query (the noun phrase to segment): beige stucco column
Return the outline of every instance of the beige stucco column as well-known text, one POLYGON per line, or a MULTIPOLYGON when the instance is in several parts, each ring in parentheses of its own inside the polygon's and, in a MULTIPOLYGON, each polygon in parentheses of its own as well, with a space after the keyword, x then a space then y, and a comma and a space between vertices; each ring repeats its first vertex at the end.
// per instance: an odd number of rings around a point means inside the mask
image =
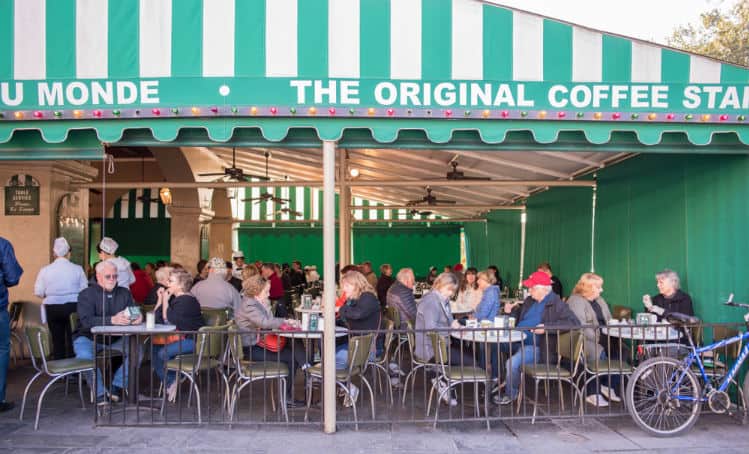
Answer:
POLYGON ((339 148, 338 152, 339 156, 338 176, 339 190, 339 211, 338 215, 339 223, 339 265, 341 269, 352 262, 351 251, 351 208, 351 188, 346 183, 348 180, 348 161, 345 150, 339 148))
POLYGON ((211 205, 214 215, 209 225, 209 253, 210 257, 221 257, 227 260, 231 259, 232 247, 233 223, 230 201, 225 189, 215 189, 213 192, 211 205))
POLYGON ((201 224, 209 222, 213 216, 213 212, 200 207, 192 206, 181 206, 174 204, 168 207, 171 218, 171 260, 182 265, 187 270, 192 274, 196 274, 196 267, 197 263, 200 259, 200 232, 201 224))
MULTIPOLYGON (((19 285, 10 289, 10 302, 22 300, 41 304, 41 300, 33 295, 33 288, 36 277, 40 269, 51 262, 52 258, 51 250, 54 239, 58 234, 57 210, 61 200, 67 194, 72 193, 77 204, 68 206, 67 214, 72 222, 82 224, 83 232, 83 241, 74 243, 70 238, 71 246, 84 249, 84 257, 88 256, 85 249, 88 243, 89 191, 73 189, 70 182, 91 182, 96 176, 98 171, 95 167, 75 161, 58 161, 20 162, 11 161, 0 163, 0 179, 3 194, 0 198, 0 234, 12 243, 17 257, 25 271, 19 285), (29 175, 39 182, 39 215, 5 216, 5 185, 12 176, 18 174, 29 175)), ((23 316, 30 321, 39 321, 39 310, 31 310, 23 316)))

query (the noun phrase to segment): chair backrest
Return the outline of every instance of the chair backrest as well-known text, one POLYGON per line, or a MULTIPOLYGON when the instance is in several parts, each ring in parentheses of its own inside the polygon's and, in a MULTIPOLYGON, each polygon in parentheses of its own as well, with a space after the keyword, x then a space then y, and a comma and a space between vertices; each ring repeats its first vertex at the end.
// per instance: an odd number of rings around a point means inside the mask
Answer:
POLYGON ((69 323, 71 332, 74 332, 77 328, 78 323, 79 319, 77 312, 72 312, 69 316, 69 323))
POLYGON ((372 333, 359 336, 354 336, 349 339, 348 350, 348 366, 349 374, 352 375, 357 374, 364 370, 364 368, 369 358, 370 351, 374 337, 372 333))
POLYGON ((618 319, 632 319, 632 309, 626 306, 618 305, 614 305, 612 309, 612 317, 618 319))
POLYGON ((242 346, 242 339, 237 326, 231 323, 228 328, 227 351, 237 370, 241 370, 241 363, 244 359, 244 352, 242 346))
POLYGON ((50 341, 50 336, 49 329, 43 325, 39 325, 35 326, 26 326, 24 329, 33 365, 36 370, 46 370, 46 362, 51 352, 50 341))
POLYGON ((574 376, 576 372, 582 356, 583 344, 583 336, 581 330, 574 330, 558 334, 557 343, 557 351, 559 363, 563 358, 569 361, 571 365, 571 370, 574 376))
POLYGON ((195 350, 200 357, 200 360, 207 358, 214 359, 220 359, 225 349, 226 332, 230 328, 231 324, 223 324, 225 325, 211 326, 205 326, 200 328, 197 337, 195 350))
POLYGON ((226 309, 201 308, 201 312, 206 326, 213 327, 226 324, 228 317, 226 309))
POLYGON ((393 321, 394 325, 396 328, 400 328, 401 324, 400 313, 395 307, 388 306, 385 310, 385 314, 387 319, 393 321))
POLYGON ((440 333, 436 332, 430 332, 428 334, 431 341, 434 353, 434 360, 436 364, 442 365, 446 365, 449 361, 447 344, 444 338, 440 333))
POLYGON ((16 329, 19 325, 20 319, 22 315, 24 306, 28 303, 24 301, 16 301, 11 303, 9 309, 9 314, 10 326, 11 330, 16 329))
MULTIPOLYGON (((718 325, 713 327, 713 342, 717 342, 723 340, 733 337, 739 334, 739 331, 735 328, 718 325)), ((717 353, 721 353, 725 352, 728 358, 726 359, 732 359, 737 357, 743 343, 740 341, 724 347, 726 348, 717 353)))

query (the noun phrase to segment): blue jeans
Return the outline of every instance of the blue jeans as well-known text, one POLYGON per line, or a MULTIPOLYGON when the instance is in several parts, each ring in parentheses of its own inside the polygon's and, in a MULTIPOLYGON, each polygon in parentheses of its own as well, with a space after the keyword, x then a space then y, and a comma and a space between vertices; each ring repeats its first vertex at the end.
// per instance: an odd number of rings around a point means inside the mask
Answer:
POLYGON ((166 380, 164 380, 165 365, 167 361, 181 354, 190 354, 194 352, 195 344, 193 338, 186 338, 179 341, 164 345, 157 345, 153 347, 153 351, 151 359, 151 365, 157 375, 167 387, 176 379, 176 372, 172 371, 168 371, 166 380))
MULTIPOLYGON (((127 386, 128 370, 127 366, 129 357, 126 339, 126 337, 122 337, 108 346, 99 342, 96 346, 96 351, 94 351, 94 345, 92 340, 84 336, 80 336, 74 340, 73 344, 76 358, 85 360, 94 361, 96 353, 107 348, 114 350, 122 351, 124 356, 122 365, 115 372, 112 382, 112 386, 116 386, 123 389, 127 386)), ((97 367, 97 376, 96 380, 97 384, 96 396, 100 397, 104 395, 106 391, 101 372, 97 367)), ((90 380, 94 377, 89 377, 89 385, 93 384, 90 380)))
POLYGON ((10 355, 10 324, 9 313, 6 306, 6 308, 0 310, 0 402, 5 402, 7 370, 8 370, 10 355))
MULTIPOLYGON (((336 370, 344 370, 348 368, 348 344, 344 344, 336 347, 336 370)), ((369 359, 370 361, 374 361, 376 357, 382 354, 383 350, 380 346, 376 346, 376 352, 370 352, 369 359)))
POLYGON ((519 393, 521 369, 523 365, 535 363, 540 356, 540 348, 533 345, 524 345, 506 361, 506 368, 508 375, 505 391, 507 396, 514 400, 516 399, 519 393))

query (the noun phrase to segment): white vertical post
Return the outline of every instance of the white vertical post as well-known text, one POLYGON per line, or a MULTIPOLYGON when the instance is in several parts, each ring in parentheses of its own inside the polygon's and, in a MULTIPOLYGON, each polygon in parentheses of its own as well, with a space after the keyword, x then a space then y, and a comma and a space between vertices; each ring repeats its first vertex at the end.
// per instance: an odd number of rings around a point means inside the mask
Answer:
POLYGON ((524 208, 521 213, 521 232, 520 255, 520 261, 519 276, 518 289, 522 289, 523 275, 525 254, 526 232, 527 217, 527 213, 524 208))
POLYGON ((335 347, 335 301, 336 297, 335 266, 335 155, 336 143, 331 141, 323 141, 323 247, 324 293, 324 322, 323 345, 323 394, 324 404, 323 408, 324 428, 324 433, 332 433, 336 432, 335 347))
POLYGON ((590 272, 593 273, 595 272, 594 254, 595 252, 595 224, 596 214, 597 192, 597 186, 592 186, 592 206, 591 229, 591 245, 590 268, 590 272))

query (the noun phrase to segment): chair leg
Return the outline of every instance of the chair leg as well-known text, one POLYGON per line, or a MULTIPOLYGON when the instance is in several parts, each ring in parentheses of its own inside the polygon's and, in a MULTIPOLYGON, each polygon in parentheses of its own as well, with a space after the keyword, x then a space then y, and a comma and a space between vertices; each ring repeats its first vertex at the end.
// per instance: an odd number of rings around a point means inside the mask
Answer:
POLYGON ((306 392, 306 401, 307 399, 304 420, 306 422, 308 422, 308 413, 311 406, 312 395, 313 387, 313 380, 312 376, 308 376, 305 384, 306 392))
POLYGON ((28 393, 35 380, 40 377, 43 373, 41 372, 37 372, 28 382, 23 395, 22 403, 20 411, 19 420, 23 422, 23 418, 25 407, 26 401, 28 393))
POLYGON ((34 429, 35 431, 38 430, 39 421, 42 404, 44 397, 48 389, 58 380, 64 376, 57 376, 52 379, 43 389, 39 397, 37 404, 36 415, 34 429))
POLYGON ((83 394, 83 388, 82 381, 83 383, 82 373, 78 372, 78 386, 79 396, 81 401, 82 409, 86 408, 84 399, 83 394))
POLYGON ((538 400, 538 395, 539 381, 538 379, 534 379, 534 400, 533 405, 532 420, 532 424, 535 424, 535 420, 537 412, 538 400))
MULTIPOLYGON (((436 381, 432 384, 429 395, 426 416, 430 416, 429 415, 431 411, 432 398, 437 385, 437 381, 436 381)), ((439 380, 438 376, 435 380, 439 380)), ((436 403, 437 407, 440 404, 436 403)))
POLYGON ((270 396, 271 400, 272 410, 274 412, 276 411, 275 396, 275 392, 273 387, 271 387, 270 390, 270 396))
POLYGON ((558 385, 558 389, 560 398, 561 410, 563 413, 565 410, 564 401, 565 401, 564 397, 564 393, 561 379, 557 381, 558 385))
POLYGON ((373 390, 366 378, 362 375, 360 377, 362 382, 365 384, 369 392, 370 396, 370 401, 372 417, 373 421, 375 419, 375 415, 374 398, 373 390))
POLYGON ((278 380, 279 384, 279 389, 280 403, 285 420, 288 424, 289 420, 288 413, 286 402, 286 394, 285 390, 286 386, 286 378, 283 377, 278 380))

